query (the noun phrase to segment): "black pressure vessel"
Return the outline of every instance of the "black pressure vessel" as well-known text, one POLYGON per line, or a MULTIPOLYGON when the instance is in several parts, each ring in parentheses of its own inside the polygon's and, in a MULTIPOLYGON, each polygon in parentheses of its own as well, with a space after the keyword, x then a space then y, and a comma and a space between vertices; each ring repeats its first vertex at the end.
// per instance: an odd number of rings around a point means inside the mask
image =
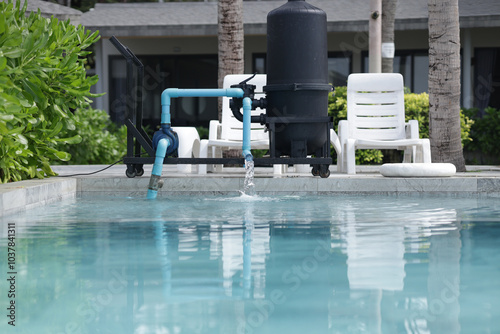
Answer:
POLYGON ((267 19, 267 85, 263 88, 267 96, 267 117, 279 117, 284 123, 276 123, 275 140, 275 148, 278 156, 305 157, 310 154, 321 155, 320 151, 330 144, 327 141, 327 129, 328 123, 310 123, 306 121, 315 118, 328 116, 328 94, 331 90, 328 80, 327 23, 326 13, 320 9, 313 6, 303 0, 289 0, 287 3, 269 13, 267 19), (292 123, 286 120, 291 117, 304 119, 303 123, 292 123))

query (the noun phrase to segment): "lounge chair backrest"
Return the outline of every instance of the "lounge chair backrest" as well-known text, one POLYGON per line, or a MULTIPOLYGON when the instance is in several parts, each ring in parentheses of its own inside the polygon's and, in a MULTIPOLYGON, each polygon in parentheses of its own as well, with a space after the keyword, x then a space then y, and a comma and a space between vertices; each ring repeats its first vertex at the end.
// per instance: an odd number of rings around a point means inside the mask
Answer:
POLYGON ((347 116, 349 124, 349 137, 357 139, 386 140, 393 140, 405 138, 404 84, 402 75, 398 73, 386 73, 376 74, 371 73, 367 74, 351 74, 348 79, 347 94, 347 116))
MULTIPOLYGON (((230 98, 226 97, 223 97, 222 115, 221 139, 226 140, 242 141, 243 133, 243 123, 237 120, 234 116, 230 108, 229 102, 230 98)), ((263 87, 266 83, 266 74, 258 74, 247 83, 256 85, 255 98, 258 99, 266 96, 263 92, 263 87)), ((251 140, 264 140, 269 139, 269 135, 263 130, 266 128, 258 123, 251 123, 251 140)), ((224 79, 223 88, 230 88, 231 85, 237 84, 245 80, 251 76, 251 74, 237 74, 233 75, 227 75, 224 79)), ((257 109, 252 111, 252 115, 259 115, 266 112, 258 107, 257 109)))

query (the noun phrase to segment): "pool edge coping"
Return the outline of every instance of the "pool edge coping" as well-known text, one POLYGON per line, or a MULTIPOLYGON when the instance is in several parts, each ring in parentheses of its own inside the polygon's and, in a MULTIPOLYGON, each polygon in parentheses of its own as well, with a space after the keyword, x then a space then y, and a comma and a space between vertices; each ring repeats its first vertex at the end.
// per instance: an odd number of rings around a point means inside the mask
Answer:
POLYGON ((15 182, 1 185, 0 192, 0 217, 1 217, 33 209, 41 206, 68 198, 75 198, 77 195, 77 186, 78 180, 75 178, 68 178, 53 177, 53 178, 28 180, 15 182))
MULTIPOLYGON (((458 176, 442 178, 387 178, 380 175, 358 175, 354 177, 331 177, 327 179, 322 179, 310 177, 260 177, 256 183, 256 192, 260 194, 272 195, 289 194, 300 195, 304 194, 323 195, 335 194, 366 195, 382 194, 389 195, 428 194, 454 196, 469 196, 500 197, 500 177, 494 176, 477 177, 473 176, 458 176)), ((138 178, 130 179, 123 177, 54 177, 46 179, 22 181, 1 185, 0 190, 0 217, 9 215, 33 209, 47 204, 65 199, 91 195, 95 193, 104 194, 110 196, 139 196, 146 193, 149 178, 138 178)), ((244 176, 234 176, 232 177, 164 177, 165 184, 158 196, 164 196, 168 194, 177 195, 191 195, 195 194, 222 195, 238 194, 243 187, 244 176)))

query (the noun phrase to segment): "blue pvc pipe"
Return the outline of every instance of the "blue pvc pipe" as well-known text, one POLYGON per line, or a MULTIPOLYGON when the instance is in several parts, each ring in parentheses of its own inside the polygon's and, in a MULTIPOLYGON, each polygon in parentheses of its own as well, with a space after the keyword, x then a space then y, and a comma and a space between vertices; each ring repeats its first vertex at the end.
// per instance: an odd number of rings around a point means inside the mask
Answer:
POLYGON ((158 144, 156 149, 155 160, 153 167, 150 183, 150 187, 148 188, 147 199, 156 199, 158 190, 158 187, 151 187, 154 179, 160 179, 162 172, 163 164, 170 141, 166 138, 164 138, 159 140, 158 144), (153 190, 152 188, 157 188, 153 190))
POLYGON ((170 124, 171 120, 170 116, 170 112, 171 98, 184 97, 221 97, 225 96, 230 97, 243 97, 244 93, 241 88, 213 89, 187 89, 169 88, 164 90, 161 96, 161 103, 162 107, 161 122, 163 124, 170 124))
MULTIPOLYGON (((184 97, 221 97, 225 96, 230 97, 237 97, 242 98, 244 95, 244 91, 239 88, 217 89, 187 89, 169 88, 164 90, 161 96, 162 113, 161 114, 161 124, 169 127, 171 122, 170 110, 171 98, 184 97)), ((168 147, 173 144, 168 138, 163 138, 158 141, 155 157, 156 155, 147 195, 147 199, 155 199, 157 196, 158 188, 161 187, 161 177, 164 160, 166 156, 168 147)), ((247 106, 243 108, 248 110, 248 121, 246 122, 248 126, 247 145, 246 147, 248 152, 245 156, 249 156, 252 161, 252 157, 250 151, 250 121, 251 99, 245 98, 247 106)))
POLYGON ((244 157, 246 161, 252 161, 253 157, 250 150, 251 150, 250 139, 251 141, 251 118, 252 100, 248 97, 243 98, 243 138, 242 151, 244 157))

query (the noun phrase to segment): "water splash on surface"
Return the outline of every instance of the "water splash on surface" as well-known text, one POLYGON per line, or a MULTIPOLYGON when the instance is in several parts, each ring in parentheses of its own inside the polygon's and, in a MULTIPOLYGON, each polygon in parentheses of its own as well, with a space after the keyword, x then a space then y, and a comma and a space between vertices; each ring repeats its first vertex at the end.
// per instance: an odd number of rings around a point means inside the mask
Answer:
POLYGON ((252 159, 251 161, 247 160, 245 162, 245 178, 243 192, 246 195, 250 196, 254 196, 255 195, 254 174, 254 162, 252 159))

